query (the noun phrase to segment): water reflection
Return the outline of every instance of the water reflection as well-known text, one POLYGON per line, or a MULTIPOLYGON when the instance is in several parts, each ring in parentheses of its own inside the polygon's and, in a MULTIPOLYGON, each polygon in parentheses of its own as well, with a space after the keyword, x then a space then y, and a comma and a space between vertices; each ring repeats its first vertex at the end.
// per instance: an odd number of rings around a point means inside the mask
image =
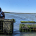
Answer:
POLYGON ((36 32, 23 32, 25 33, 20 33, 20 36, 32 36, 36 36, 36 32), (23 35, 21 35, 21 34, 22 34, 23 35))

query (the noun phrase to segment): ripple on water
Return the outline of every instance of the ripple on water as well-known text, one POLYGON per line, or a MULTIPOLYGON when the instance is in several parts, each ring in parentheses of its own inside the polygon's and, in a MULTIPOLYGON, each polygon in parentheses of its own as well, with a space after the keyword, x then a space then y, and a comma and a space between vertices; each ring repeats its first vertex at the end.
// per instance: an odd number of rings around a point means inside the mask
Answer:
MULTIPOLYGON (((33 20, 36 21, 35 18, 36 20, 35 16, 34 18, 35 14, 12 14, 8 13, 4 15, 6 16, 5 19, 7 18, 8 19, 15 19, 16 21, 14 24, 14 32, 12 36, 36 36, 36 35, 35 31, 34 33, 28 33, 30 32, 27 33, 23 32, 25 33, 20 33, 19 31, 19 27, 20 21, 30 21, 28 20, 32 21, 33 20), (26 17, 26 15, 27 15, 27 16, 26 17), (33 18, 34 19, 32 19, 32 18, 33 18), (33 16, 33 15, 34 15, 34 16, 33 16)), ((5 36, 6 36, 6 35, 5 34, 5 36)))

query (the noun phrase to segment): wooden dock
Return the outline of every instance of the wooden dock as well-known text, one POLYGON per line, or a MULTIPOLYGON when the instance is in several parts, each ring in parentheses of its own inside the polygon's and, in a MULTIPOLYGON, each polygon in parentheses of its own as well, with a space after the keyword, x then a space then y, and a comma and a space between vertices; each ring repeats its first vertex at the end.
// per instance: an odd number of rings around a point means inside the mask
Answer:
POLYGON ((12 35, 13 33, 13 27, 14 23, 13 25, 14 21, 15 20, 9 19, 0 19, 0 36, 1 34, 4 35, 12 35))
POLYGON ((35 25, 36 22, 34 21, 21 21, 20 28, 19 27, 20 32, 36 32, 36 23, 35 25), (28 24, 31 23, 32 23, 32 24, 28 24), (34 23, 35 24, 33 24, 33 23, 34 23))

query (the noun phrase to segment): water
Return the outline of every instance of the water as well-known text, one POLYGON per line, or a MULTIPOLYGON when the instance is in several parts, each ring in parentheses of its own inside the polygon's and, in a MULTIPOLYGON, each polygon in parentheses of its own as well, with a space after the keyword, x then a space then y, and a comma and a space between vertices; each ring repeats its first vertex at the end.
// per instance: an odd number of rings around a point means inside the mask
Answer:
MULTIPOLYGON (((5 13, 5 19, 15 19, 16 22, 14 24, 14 28, 13 33, 14 31, 13 35, 10 36, 35 36, 36 36, 36 32, 32 33, 34 32, 30 33, 31 32, 24 33, 26 32, 23 33, 19 32, 19 27, 20 21, 36 21, 36 14, 16 14, 12 13, 14 14, 10 13, 5 13)), ((7 36, 7 35, 5 35, 3 36, 7 36)), ((1 34, 1 36, 2 36, 2 35, 1 34)), ((9 36, 11 35, 8 35, 9 36)))

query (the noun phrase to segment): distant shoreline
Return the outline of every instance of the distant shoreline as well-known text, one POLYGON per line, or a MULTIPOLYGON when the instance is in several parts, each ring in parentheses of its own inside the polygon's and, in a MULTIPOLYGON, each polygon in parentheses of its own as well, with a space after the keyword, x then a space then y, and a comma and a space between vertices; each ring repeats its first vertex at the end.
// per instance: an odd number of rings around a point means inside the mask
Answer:
MULTIPOLYGON (((14 13, 15 14, 36 14, 36 13, 14 13)), ((6 13, 12 13, 13 14, 12 12, 3 12, 6 13)))
POLYGON ((9 12, 3 12, 6 13, 11 13, 9 12))
MULTIPOLYGON (((16 14, 36 14, 36 13, 13 13, 16 14)), ((12 12, 11 14, 13 14, 12 12)))

